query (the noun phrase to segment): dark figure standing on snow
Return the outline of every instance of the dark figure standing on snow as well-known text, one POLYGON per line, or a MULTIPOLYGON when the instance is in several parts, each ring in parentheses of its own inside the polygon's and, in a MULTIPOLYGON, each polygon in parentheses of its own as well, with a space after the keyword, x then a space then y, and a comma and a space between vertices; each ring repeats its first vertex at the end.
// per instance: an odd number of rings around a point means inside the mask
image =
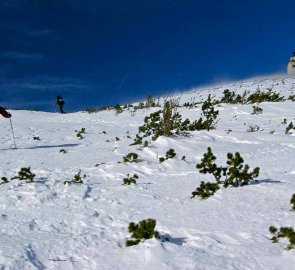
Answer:
POLYGON ((65 103, 65 102, 61 96, 57 96, 56 98, 56 102, 55 105, 58 105, 61 113, 66 113, 63 111, 63 107, 65 103))
POLYGON ((12 115, 8 112, 2 107, 0 107, 0 113, 3 117, 8 118, 12 117, 10 116, 12 115))

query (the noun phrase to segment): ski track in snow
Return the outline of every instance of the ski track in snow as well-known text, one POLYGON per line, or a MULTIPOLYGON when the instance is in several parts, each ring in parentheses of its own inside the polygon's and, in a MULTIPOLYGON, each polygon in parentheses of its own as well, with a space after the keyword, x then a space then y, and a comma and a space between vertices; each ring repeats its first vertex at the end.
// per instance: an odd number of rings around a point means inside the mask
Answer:
MULTIPOLYGON (((21 167, 29 167, 37 175, 32 183, 16 180, 0 185, 0 269, 155 269, 254 270, 289 270, 295 267, 295 250, 285 251, 286 242, 272 244, 268 226, 295 226, 295 213, 291 211, 290 199, 295 189, 295 177, 294 160, 295 136, 284 134, 286 126, 281 123, 284 118, 294 123, 295 102, 288 101, 276 103, 263 103, 259 105, 263 110, 262 115, 252 115, 252 105, 237 105, 223 104, 219 107, 220 113, 216 129, 209 132, 201 131, 191 132, 189 137, 160 137, 147 148, 140 149, 136 146, 130 146, 145 116, 159 109, 155 108, 138 110, 133 117, 128 109, 116 116, 113 110, 90 114, 83 112, 64 114, 24 111, 12 111, 17 147, 14 151, 10 128, 6 119, 0 118, 0 177, 14 177, 21 167), (210 175, 200 175, 195 167, 209 146, 217 157, 217 164, 225 165, 227 152, 240 152, 246 163, 252 168, 259 166, 261 171, 257 181, 250 185, 238 188, 221 189, 207 200, 190 199, 192 193, 202 181, 214 181, 210 175), (152 217, 157 220, 157 229, 164 241, 152 239, 133 247, 125 248, 125 241, 129 238, 128 223, 152 217), (71 180, 79 170, 86 176, 82 185, 64 185, 64 181, 71 180), (140 162, 123 164, 123 157, 130 152, 138 153, 140 162), (139 175, 136 185, 124 186, 121 181, 128 175, 139 175), (174 148, 177 156, 160 164, 158 158, 163 157, 169 148, 174 148), (256 132, 245 132, 250 125, 258 125, 261 129, 256 132), (86 129, 83 139, 78 140, 75 130, 86 129), (33 136, 38 136, 41 140, 34 140, 33 136), (64 148, 68 153, 59 153, 64 148)), ((180 103, 203 100, 210 94, 220 97, 225 89, 241 93, 245 90, 254 91, 259 86, 262 91, 273 86, 274 90, 288 96, 295 93, 295 79, 275 78, 240 82, 212 88, 193 90, 181 95, 180 103)), ((183 117, 194 120, 200 117, 200 107, 191 109, 183 107, 178 109, 183 117)))

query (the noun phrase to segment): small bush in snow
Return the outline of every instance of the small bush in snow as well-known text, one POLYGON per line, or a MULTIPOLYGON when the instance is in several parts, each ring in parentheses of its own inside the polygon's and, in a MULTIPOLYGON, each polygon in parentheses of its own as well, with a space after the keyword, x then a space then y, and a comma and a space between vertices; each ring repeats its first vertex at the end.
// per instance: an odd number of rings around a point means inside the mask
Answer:
POLYGON ((288 250, 295 248, 295 233, 293 228, 291 227, 282 227, 279 229, 273 226, 271 226, 270 225, 269 230, 271 234, 272 232, 273 236, 271 239, 273 243, 277 243, 278 242, 280 238, 287 238, 289 241, 289 243, 287 247, 288 250))
POLYGON ((3 184, 8 183, 9 182, 8 178, 4 177, 1 177, 0 185, 3 184))
POLYGON ((189 131, 200 130, 208 130, 214 129, 216 124, 219 111, 214 109, 214 104, 211 100, 210 94, 207 99, 202 106, 202 117, 192 123, 186 118, 183 122, 181 116, 176 110, 177 106, 171 101, 166 101, 163 109, 153 113, 145 117, 143 125, 139 127, 139 134, 143 135, 137 135, 133 145, 142 143, 142 138, 145 137, 152 136, 152 140, 156 140, 159 136, 183 135, 188 135, 189 131))
POLYGON ((86 175, 81 176, 81 170, 79 170, 79 172, 75 175, 74 176, 72 180, 70 181, 64 181, 65 186, 67 184, 83 184, 83 178, 86 178, 86 175))
POLYGON ((39 140, 41 139, 37 136, 33 136, 33 140, 39 140))
POLYGON ((199 130, 205 130, 209 131, 210 130, 215 129, 216 123, 217 123, 217 119, 219 112, 219 111, 214 109, 214 103, 216 103, 211 100, 211 95, 209 95, 206 101, 205 100, 201 108, 202 110, 202 117, 195 121, 191 124, 188 127, 190 131, 199 130))
POLYGON ((253 110, 252 115, 253 115, 256 114, 254 115, 262 114, 263 110, 263 109, 257 106, 253 106, 253 110))
POLYGON ((146 99, 145 106, 145 107, 150 108, 151 107, 155 107, 156 106, 156 102, 155 101, 152 97, 151 95, 148 95, 146 99))
POLYGON ((190 198, 194 198, 196 196, 200 197, 202 199, 206 199, 213 195, 214 195, 215 192, 220 188, 218 183, 213 183, 207 182, 206 184, 203 180, 200 185, 196 190, 197 191, 192 192, 192 197, 190 198))
POLYGON ((160 163, 164 162, 166 160, 174 158, 176 155, 175 151, 173 150, 175 149, 169 149, 166 153, 165 157, 160 157, 159 159, 160 163))
POLYGON ((249 125, 248 130, 247 128, 247 132, 255 132, 260 130, 260 127, 256 125, 249 125))
POLYGON ((216 160, 216 156, 214 156, 210 147, 207 148, 207 153, 204 153, 203 158, 202 158, 200 163, 196 165, 196 167, 199 171, 200 173, 205 174, 212 174, 214 177, 217 183, 220 183, 220 178, 221 180, 222 175, 226 176, 226 168, 221 167, 216 165, 215 160, 216 160))
POLYGON ((288 98, 288 100, 292 100, 290 101, 295 102, 295 95, 290 95, 288 98))
POLYGON ((131 152, 132 153, 128 153, 124 158, 123 156, 123 161, 124 163, 131 162, 137 162, 138 160, 138 154, 131 152))
POLYGON ((295 131, 295 127, 291 121, 286 128, 285 130, 285 134, 289 135, 292 134, 292 131, 295 131))
POLYGON ((259 175, 260 168, 258 167, 254 168, 254 170, 250 172, 249 169, 249 165, 244 165, 243 163, 244 161, 239 152, 234 153, 236 154, 228 153, 226 158, 228 158, 226 167, 219 166, 215 163, 216 157, 212 152, 211 148, 208 146, 207 152, 203 156, 200 163, 195 166, 201 174, 212 174, 217 182, 215 183, 209 183, 201 182, 200 186, 196 191, 192 193, 194 198, 196 195, 202 198, 206 198, 214 194, 218 189, 218 185, 223 184, 224 187, 237 187, 246 185, 259 175), (225 177, 223 181, 220 178, 225 177))
POLYGON ((123 112, 123 108, 118 104, 114 106, 115 111, 116 115, 117 115, 123 112))
POLYGON ((60 151, 59 152, 64 154, 68 152, 64 149, 60 149, 60 151))
POLYGON ((254 168, 253 172, 249 172, 249 165, 244 165, 243 163, 244 161, 239 152, 235 153, 236 154, 228 153, 227 156, 228 159, 227 164, 228 166, 226 170, 226 176, 227 176, 224 182, 224 187, 232 186, 236 187, 241 186, 248 185, 250 181, 257 177, 258 177, 260 169, 259 167, 254 168))
POLYGON ((292 210, 294 210, 295 212, 295 194, 293 194, 291 199, 290 202, 292 206, 292 210))
POLYGON ((136 184, 136 179, 138 179, 138 176, 139 175, 135 174, 131 177, 128 173, 127 178, 124 178, 123 180, 123 184, 126 185, 136 184))
POLYGON ((229 89, 225 89, 223 93, 223 97, 221 98, 220 103, 235 104, 245 104, 247 102, 247 98, 246 97, 248 93, 246 90, 242 95, 238 94, 236 94, 233 90, 232 93, 229 89))
POLYGON ((185 129, 188 128, 183 128, 183 124, 180 113, 178 113, 173 105, 172 101, 166 101, 163 109, 156 112, 152 113, 148 116, 145 117, 144 121, 144 125, 139 127, 139 133, 144 135, 136 137, 137 139, 145 137, 152 136, 152 140, 156 140, 160 136, 170 136, 174 134, 180 135, 181 134, 186 134, 185 129))
POLYGON ((126 246, 128 247, 139 244, 142 241, 153 238, 153 237, 158 238, 159 238, 159 233, 155 230, 156 224, 156 220, 154 219, 147 219, 140 221, 137 225, 133 222, 129 223, 128 229, 131 234, 132 239, 126 241, 126 246))
POLYGON ((280 94, 275 92, 272 88, 268 88, 267 91, 264 92, 262 91, 258 88, 257 90, 249 95, 247 99, 247 103, 254 104, 252 103, 270 102, 279 102, 284 100, 284 97, 280 96, 280 94))
POLYGON ((85 134, 85 128, 81 128, 81 130, 79 131, 75 130, 76 134, 77 132, 76 136, 80 139, 84 138, 83 137, 82 134, 85 134))
POLYGON ((18 175, 12 178, 11 179, 11 180, 15 179, 24 180, 28 180, 29 182, 33 182, 34 177, 36 176, 35 174, 31 172, 30 167, 26 168, 21 168, 19 172, 18 171, 18 175))

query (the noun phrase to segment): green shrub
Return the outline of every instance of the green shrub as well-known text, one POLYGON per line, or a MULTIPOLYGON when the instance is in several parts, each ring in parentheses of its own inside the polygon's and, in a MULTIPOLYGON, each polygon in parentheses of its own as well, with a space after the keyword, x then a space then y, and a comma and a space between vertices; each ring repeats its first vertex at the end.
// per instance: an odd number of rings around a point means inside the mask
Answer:
POLYGON ((295 194, 293 194, 291 199, 290 202, 292 206, 292 210, 294 210, 295 212, 295 194))
POLYGON ((275 92, 272 88, 269 88, 265 91, 261 91, 258 87, 255 92, 250 93, 249 91, 244 91, 243 94, 236 94, 233 90, 232 92, 228 89, 224 90, 223 95, 224 96, 220 99, 220 103, 237 104, 247 104, 245 103, 251 104, 265 102, 276 102, 283 101, 284 97, 280 96, 280 94, 275 92))
POLYGON ((150 114, 150 115, 145 117, 143 125, 139 127, 139 132, 144 135, 137 137, 137 139, 145 137, 152 136, 152 140, 156 140, 160 136, 170 136, 174 134, 180 135, 181 134, 186 134, 185 130, 182 130, 182 122, 181 115, 177 112, 175 110, 171 101, 165 102, 163 110, 160 110, 150 114))
POLYGON ((295 130, 295 127, 291 121, 286 128, 285 130, 285 134, 289 135, 292 134, 292 131, 295 130))
POLYGON ((68 181, 64 181, 65 186, 67 184, 83 184, 83 178, 86 178, 86 175, 81 176, 81 170, 79 170, 79 172, 75 175, 74 176, 72 180, 68 181))
POLYGON ((139 244, 142 241, 153 238, 153 237, 158 238, 159 238, 159 233, 155 230, 156 224, 156 220, 154 219, 147 219, 140 221, 137 225, 133 222, 129 223, 128 229, 131 234, 131 239, 126 241, 126 245, 127 247, 139 244))
POLYGON ((116 115, 117 115, 123 112, 124 111, 122 107, 118 104, 114 106, 115 111, 116 115))
POLYGON ((212 174, 217 182, 218 183, 220 183, 220 178, 221 180, 222 175, 226 176, 226 168, 221 167, 216 165, 215 160, 216 160, 216 156, 214 156, 210 147, 207 148, 207 153, 204 153, 203 158, 202 158, 200 163, 196 165, 196 167, 199 171, 200 173, 205 174, 212 174))
POLYGON ((157 111, 144 118, 144 124, 139 127, 139 133, 134 140, 134 143, 131 145, 141 144, 144 137, 152 136, 152 140, 156 140, 160 136, 184 135, 188 135, 189 131, 200 130, 208 130, 214 129, 217 122, 217 118, 219 111, 214 109, 214 104, 211 100, 210 94, 207 99, 202 106, 202 117, 192 123, 186 118, 183 122, 181 116, 176 110, 176 105, 171 101, 166 101, 162 110, 157 111))
POLYGON ((150 108, 151 107, 155 107, 156 105, 155 101, 152 97, 151 95, 148 95, 146 99, 145 106, 145 107, 150 108))
POLYGON ((212 174, 217 182, 213 183, 208 182, 206 183, 202 181, 200 187, 196 189, 196 191, 192 193, 194 198, 196 195, 202 198, 206 198, 212 195, 219 189, 219 185, 222 183, 225 188, 230 187, 237 187, 241 186, 248 185, 250 181, 257 177, 258 177, 260 169, 259 167, 254 168, 253 172, 249 172, 249 165, 243 165, 244 160, 238 152, 234 154, 230 153, 227 154, 227 158, 228 158, 226 167, 219 166, 215 163, 216 157, 212 152, 211 148, 209 146, 206 152, 203 156, 200 163, 195 166, 201 174, 212 174), (224 181, 221 177, 225 177, 224 181))
POLYGON ((138 176, 139 175, 135 174, 131 177, 128 173, 127 178, 124 178, 123 180, 123 184, 126 185, 136 184, 136 179, 138 179, 138 176))
POLYGON ((216 123, 217 123, 217 119, 219 112, 219 111, 214 109, 214 103, 215 102, 211 101, 211 95, 209 95, 206 101, 205 100, 202 106, 202 117, 196 121, 194 121, 190 126, 189 124, 189 129, 190 131, 197 130, 205 130, 209 131, 210 130, 215 129, 216 123), (204 121, 203 119, 204 116, 204 121))
POLYGON ((253 106, 253 110, 252 115, 253 115, 256 114, 254 115, 262 114, 263 110, 263 109, 257 106, 253 106))
POLYGON ((81 128, 81 130, 79 131, 75 130, 75 131, 77 134, 76 135, 79 139, 83 139, 82 133, 83 134, 85 134, 85 128, 81 128))
POLYGON ((175 151, 173 150, 175 149, 169 149, 166 153, 165 157, 160 157, 159 159, 160 163, 164 162, 166 160, 174 158, 176 155, 175 151))
POLYGON ((293 249, 295 246, 295 233, 293 228, 291 227, 282 227, 279 229, 273 226, 270 226, 269 229, 270 233, 274 235, 273 236, 271 239, 273 243, 277 243, 279 240, 279 238, 287 238, 289 241, 289 243, 287 247, 288 250, 293 249))
POLYGON ((192 192, 192 197, 190 198, 194 198, 196 196, 200 197, 202 199, 206 199, 213 195, 214 195, 215 192, 220 188, 218 183, 212 183, 208 182, 206 183, 203 181, 202 180, 200 186, 195 190, 197 191, 192 192))
POLYGON ((124 163, 131 162, 137 162, 138 160, 138 154, 131 152, 132 153, 128 153, 124 158, 123 156, 123 161, 124 163))
POLYGON ((256 125, 249 125, 248 129, 245 131, 250 132, 255 132, 260 130, 260 127, 256 125))
POLYGON ((252 103, 270 102, 279 102, 284 100, 284 97, 280 96, 280 94, 275 92, 272 88, 268 88, 267 91, 264 92, 262 91, 258 88, 256 91, 249 95, 247 99, 247 103, 254 104, 252 103))
POLYGON ((21 168, 19 172, 18 171, 18 175, 12 178, 11 179, 11 180, 15 179, 24 180, 28 180, 28 182, 33 182, 33 180, 36 175, 31 172, 30 167, 26 168, 21 168))
POLYGON ((1 177, 0 185, 3 184, 8 183, 9 182, 8 178, 4 177, 1 177))
POLYGON ((232 186, 236 187, 241 186, 248 185, 250 181, 259 176, 260 167, 253 168, 255 169, 251 172, 249 172, 249 165, 245 165, 243 164, 244 160, 238 152, 233 155, 232 153, 228 153, 227 156, 228 159, 227 164, 228 166, 226 172, 227 177, 224 182, 224 187, 232 186))

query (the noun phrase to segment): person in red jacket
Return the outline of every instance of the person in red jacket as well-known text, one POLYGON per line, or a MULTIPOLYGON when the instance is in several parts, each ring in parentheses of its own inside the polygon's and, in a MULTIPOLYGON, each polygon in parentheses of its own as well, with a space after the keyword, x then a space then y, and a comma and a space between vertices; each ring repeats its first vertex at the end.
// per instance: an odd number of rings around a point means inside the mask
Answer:
POLYGON ((12 117, 10 116, 12 115, 8 112, 2 107, 0 107, 0 113, 3 117, 8 118, 12 117))

